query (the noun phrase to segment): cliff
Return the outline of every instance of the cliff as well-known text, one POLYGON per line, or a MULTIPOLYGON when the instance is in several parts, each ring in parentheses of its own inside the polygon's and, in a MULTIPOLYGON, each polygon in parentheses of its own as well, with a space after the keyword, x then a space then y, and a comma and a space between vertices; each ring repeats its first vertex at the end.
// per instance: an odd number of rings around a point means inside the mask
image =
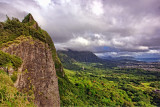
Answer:
POLYGON ((20 91, 24 92, 28 92, 31 90, 35 91, 34 92, 35 98, 35 104, 39 107, 47 107, 60 106, 59 94, 58 85, 58 80, 56 74, 56 72, 53 60, 52 59, 52 55, 51 51, 48 46, 48 45, 38 40, 33 40, 32 37, 23 37, 24 36, 17 38, 17 39, 7 47, 3 47, 2 50, 3 51, 8 53, 12 55, 12 54, 17 56, 21 58, 23 61, 22 65, 21 66, 18 71, 20 74, 15 84, 15 88, 16 86, 20 91), (21 42, 19 43, 15 43, 18 39, 21 42))
MULTIPOLYGON (((1 22, 0 35, 0 48, 2 51, 21 58, 22 59, 22 63, 20 67, 18 67, 18 75, 14 85, 20 91, 29 95, 34 94, 35 97, 34 100, 35 105, 39 107, 56 107, 60 106, 60 100, 57 75, 61 75, 62 78, 64 75, 63 69, 61 64, 57 56, 55 48, 51 38, 50 37, 47 32, 41 29, 36 22, 31 14, 28 14, 22 22, 15 18, 11 18, 13 19, 11 20, 8 18, 6 22, 1 22), (57 70, 57 74, 56 76, 56 72, 57 70)), ((29 96, 27 100, 30 100, 29 96)), ((17 69, 12 68, 15 70, 17 69)))

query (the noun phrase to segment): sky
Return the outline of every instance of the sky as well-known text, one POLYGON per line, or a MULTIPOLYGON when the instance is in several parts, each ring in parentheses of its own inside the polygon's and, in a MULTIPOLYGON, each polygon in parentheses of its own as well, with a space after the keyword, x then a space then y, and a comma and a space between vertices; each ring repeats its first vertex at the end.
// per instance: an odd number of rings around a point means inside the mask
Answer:
POLYGON ((31 13, 36 21, 38 22, 39 26, 46 30, 49 33, 53 40, 57 50, 71 49, 75 50, 84 51, 90 51, 94 52, 97 56, 111 56, 115 57, 122 56, 145 57, 160 57, 160 0, 0 0, 0 21, 6 20, 6 16, 19 18, 21 20, 29 13, 31 13))

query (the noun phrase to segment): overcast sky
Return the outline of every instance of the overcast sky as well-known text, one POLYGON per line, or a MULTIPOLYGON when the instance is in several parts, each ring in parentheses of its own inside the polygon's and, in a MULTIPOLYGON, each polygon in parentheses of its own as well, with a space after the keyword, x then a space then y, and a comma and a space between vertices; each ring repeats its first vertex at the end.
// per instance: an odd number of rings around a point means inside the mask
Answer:
POLYGON ((76 50, 88 50, 93 52, 100 56, 106 55, 117 56, 126 56, 130 55, 136 57, 160 57, 160 0, 0 0, 0 21, 4 21, 6 18, 6 14, 10 17, 16 17, 22 20, 27 13, 31 13, 35 19, 39 24, 39 26, 46 30, 49 33, 53 40, 57 49, 68 49, 68 48, 76 50))

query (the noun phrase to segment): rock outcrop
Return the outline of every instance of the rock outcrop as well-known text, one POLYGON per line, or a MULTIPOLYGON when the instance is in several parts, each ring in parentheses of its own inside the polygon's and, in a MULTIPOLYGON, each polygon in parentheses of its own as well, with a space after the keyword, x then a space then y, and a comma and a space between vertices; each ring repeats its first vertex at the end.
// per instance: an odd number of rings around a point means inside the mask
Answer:
POLYGON ((30 92, 30 90, 33 90, 35 97, 35 104, 39 107, 59 107, 60 105, 60 101, 58 85, 58 80, 56 74, 55 65, 52 58, 52 53, 48 45, 48 44, 45 43, 39 40, 31 38, 30 36, 26 37, 22 36, 18 38, 14 41, 20 41, 18 42, 14 42, 5 47, 2 48, 2 51, 6 52, 12 55, 15 55, 19 57, 23 60, 23 62, 21 66, 18 71, 19 71, 19 75, 15 85, 20 91, 25 92, 30 92))
POLYGON ((24 19, 22 22, 25 23, 29 23, 29 25, 38 30, 39 27, 37 22, 34 20, 33 16, 29 13, 24 19))

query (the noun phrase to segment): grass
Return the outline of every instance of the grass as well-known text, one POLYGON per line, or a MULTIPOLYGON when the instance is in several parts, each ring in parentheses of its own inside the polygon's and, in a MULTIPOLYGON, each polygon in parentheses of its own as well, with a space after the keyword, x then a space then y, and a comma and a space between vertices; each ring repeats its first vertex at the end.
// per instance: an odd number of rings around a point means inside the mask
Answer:
POLYGON ((14 55, 11 55, 7 53, 4 53, 4 52, 0 50, 0 66, 7 66, 11 65, 16 69, 21 66, 22 62, 22 60, 18 57, 14 55))
POLYGON ((7 73, 1 70, 0 71, 0 107, 35 107, 34 102, 33 104, 33 100, 29 101, 28 100, 29 95, 28 97, 27 93, 25 94, 20 92, 14 87, 13 82, 9 76, 8 77, 7 73))
MULTIPOLYGON (((87 63, 73 62, 82 69, 77 70, 73 69, 73 70, 66 69, 64 70, 68 78, 72 85, 72 87, 70 87, 71 91, 69 91, 66 96, 65 94, 62 98, 67 98, 65 102, 63 99, 62 100, 61 105, 66 106, 71 106, 78 105, 83 106, 81 105, 94 106, 141 106, 152 107, 156 106, 157 103, 153 100, 155 97, 153 93, 153 90, 158 89, 149 85, 154 82, 160 74, 156 72, 150 72, 142 70, 136 69, 121 69, 121 70, 117 68, 110 69, 106 68, 106 69, 102 68, 98 68, 96 67, 96 63, 87 63), (66 101, 67 101, 69 102, 67 104, 66 101), (71 99, 75 99, 74 101, 71 99), (81 68, 84 67, 85 69, 81 68)), ((65 89, 68 91, 67 88, 65 89)))

